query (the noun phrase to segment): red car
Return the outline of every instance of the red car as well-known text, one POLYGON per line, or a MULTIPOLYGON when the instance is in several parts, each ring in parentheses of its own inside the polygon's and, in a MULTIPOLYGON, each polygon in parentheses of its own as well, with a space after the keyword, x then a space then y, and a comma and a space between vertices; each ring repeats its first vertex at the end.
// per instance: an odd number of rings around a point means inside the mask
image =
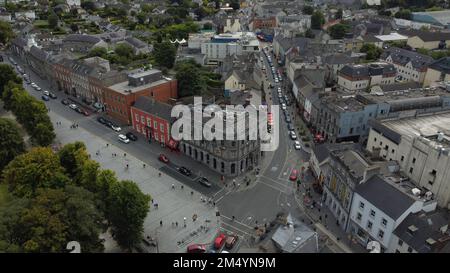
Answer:
POLYGON ((187 252, 190 253, 202 253, 206 252, 206 246, 201 244, 192 244, 187 247, 187 252))
POLYGON ((222 248, 222 247, 225 243, 226 242, 226 238, 227 238, 225 234, 224 235, 223 233, 219 235, 214 241, 214 245, 215 249, 219 249, 222 248))
POLYGON ((298 177, 298 170, 294 169, 293 169, 290 175, 289 179, 292 181, 296 181, 298 177))
POLYGON ((169 163, 169 161, 168 157, 163 154, 160 154, 158 158, 161 162, 168 163, 169 163))

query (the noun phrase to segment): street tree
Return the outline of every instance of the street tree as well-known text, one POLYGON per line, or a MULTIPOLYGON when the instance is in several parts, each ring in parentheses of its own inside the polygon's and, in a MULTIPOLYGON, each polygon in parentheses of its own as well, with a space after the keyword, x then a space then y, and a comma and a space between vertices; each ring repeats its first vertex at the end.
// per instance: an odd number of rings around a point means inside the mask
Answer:
POLYGON ((320 30, 325 22, 325 20, 324 16, 320 10, 316 10, 311 17, 311 28, 314 29, 320 30))
POLYGON ((164 41, 160 43, 156 43, 154 47, 154 55, 156 63, 160 66, 163 67, 169 68, 169 69, 173 67, 175 61, 176 51, 176 47, 168 41, 164 41))
POLYGON ((118 244, 124 249, 129 250, 141 243, 142 237, 144 220, 146 217, 149 210, 149 206, 150 196, 142 193, 141 191, 135 183, 131 181, 127 180, 111 185, 108 210, 114 236, 118 244))
POLYGON ((328 29, 330 36, 334 39, 342 39, 345 35, 350 29, 350 26, 346 24, 337 24, 332 26, 328 29))
POLYGON ((373 44, 365 44, 361 47, 360 52, 365 53, 366 53, 366 60, 371 61, 377 60, 381 54, 382 53, 382 49, 378 47, 373 44))
POLYGON ((25 151, 25 147, 23 139, 20 133, 19 128, 15 122, 9 119, 4 118, 0 118, 0 171, 12 160, 17 156, 21 154, 25 151))
MULTIPOLYGON (((22 80, 15 72, 13 67, 8 64, 6 64, 0 63, 0 99, 3 92, 3 91, 8 82, 11 81, 20 85, 22 84, 22 80)), ((3 21, 0 21, 0 26, 2 22, 3 21)), ((1 35, 3 35, 4 34, 0 34, 1 35)), ((0 32, 1 33, 1 29, 0 32)))
POLYGON ((64 174, 64 170, 59 163, 59 159, 50 148, 36 147, 25 153, 18 156, 9 163, 3 170, 3 182, 7 184, 10 192, 19 197, 31 197, 35 195, 38 188, 60 188, 70 183, 69 178, 64 174))
POLYGON ((12 29, 11 24, 5 21, 1 20, 0 21, 0 43, 2 44, 6 44, 14 37, 14 33, 12 29))
POLYGON ((185 61, 177 64, 175 68, 176 72, 176 76, 179 96, 182 97, 197 95, 201 94, 202 91, 206 88, 205 83, 202 78, 200 74, 200 69, 194 61, 185 61))

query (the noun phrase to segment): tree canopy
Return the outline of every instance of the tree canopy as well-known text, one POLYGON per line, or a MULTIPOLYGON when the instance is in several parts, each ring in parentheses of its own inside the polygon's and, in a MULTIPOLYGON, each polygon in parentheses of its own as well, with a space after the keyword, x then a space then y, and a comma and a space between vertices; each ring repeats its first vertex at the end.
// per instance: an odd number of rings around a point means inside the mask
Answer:
POLYGON ((360 51, 367 54, 366 56, 366 60, 371 61, 377 60, 381 54, 382 53, 382 49, 378 47, 373 44, 364 44, 361 48, 361 50, 360 51))
POLYGON ((21 135, 18 127, 15 122, 9 119, 4 118, 0 118, 0 171, 12 160, 17 156, 21 154, 25 151, 25 147, 23 139, 21 135))
POLYGON ((175 61, 176 51, 176 47, 168 41, 164 41, 160 43, 156 43, 154 46, 154 55, 156 63, 160 66, 163 67, 169 68, 169 69, 173 67, 175 61))
POLYGON ((350 26, 346 24, 340 24, 342 23, 331 26, 328 30, 329 32, 331 37, 334 39, 342 39, 345 35, 350 29, 350 26))
POLYGON ((11 26, 8 22, 1 20, 0 21, 0 43, 5 44, 6 44, 14 37, 14 33, 11 26))
POLYGON ((321 29, 323 24, 325 23, 325 19, 324 16, 320 10, 318 10, 314 12, 311 17, 311 28, 313 29, 317 29, 317 30, 321 29))

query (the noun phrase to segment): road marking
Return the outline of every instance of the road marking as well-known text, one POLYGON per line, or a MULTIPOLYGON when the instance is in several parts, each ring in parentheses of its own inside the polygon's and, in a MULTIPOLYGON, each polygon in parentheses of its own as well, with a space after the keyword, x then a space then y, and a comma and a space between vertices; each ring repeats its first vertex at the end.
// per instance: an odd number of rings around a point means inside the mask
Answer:
POLYGON ((262 181, 260 181, 261 184, 269 187, 273 189, 281 192, 285 193, 287 193, 279 188, 275 187, 272 185, 262 181))
MULTIPOLYGON (((237 231, 249 236, 251 236, 253 235, 236 227, 230 224, 223 222, 221 223, 232 228, 233 229, 237 230, 237 231)), ((222 227, 220 227, 224 229, 226 228, 222 227)), ((232 231, 230 232, 235 233, 237 232, 233 232, 232 231)))
MULTIPOLYGON (((252 227, 245 224, 241 222, 234 220, 234 221, 230 218, 224 215, 221 215, 221 217, 222 217, 233 222, 234 223, 235 223, 239 224, 247 228, 252 229, 253 229, 252 227)), ((226 222, 221 222, 224 223, 226 222)))

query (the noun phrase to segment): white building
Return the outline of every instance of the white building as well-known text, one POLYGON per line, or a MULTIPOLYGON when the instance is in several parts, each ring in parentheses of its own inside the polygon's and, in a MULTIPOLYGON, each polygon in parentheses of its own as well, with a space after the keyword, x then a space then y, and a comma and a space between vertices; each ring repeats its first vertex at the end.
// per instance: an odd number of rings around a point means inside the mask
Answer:
POLYGON ((397 70, 399 80, 406 81, 412 81, 420 83, 423 83, 424 81, 428 66, 435 60, 432 57, 415 52, 400 48, 394 47, 386 49, 380 57, 384 61, 393 64, 397 70))
POLYGON ((259 41, 254 33, 250 32, 238 32, 231 34, 222 34, 216 35, 208 41, 201 44, 201 53, 206 55, 207 60, 207 64, 212 65, 216 65, 224 59, 225 57, 233 55, 233 54, 240 55, 245 52, 259 52, 259 41))
POLYGON ((356 186, 350 212, 350 232, 362 245, 366 246, 369 241, 379 241, 383 253, 389 246, 393 232, 409 214, 418 212, 423 210, 428 211, 433 211, 436 207, 436 202, 430 198, 418 196, 415 192, 420 191, 406 181, 402 181, 402 177, 384 177, 377 175, 356 186))
POLYGON ((70 7, 80 7, 81 5, 81 0, 66 0, 66 4, 70 7))
POLYGON ((450 148, 450 111, 438 114, 418 116, 414 114, 410 117, 403 117, 370 122, 371 127, 369 135, 366 149, 376 155, 382 156, 388 160, 396 160, 399 162, 401 169, 416 185, 423 192, 431 192, 435 197, 439 206, 450 208, 450 156, 449 152, 450 148))
POLYGON ((365 64, 345 65, 338 73, 338 87, 343 90, 352 92, 359 91, 365 91, 370 87, 376 85, 383 85, 390 84, 394 83, 397 75, 397 72, 394 65, 386 63, 379 62, 375 63, 365 64))

